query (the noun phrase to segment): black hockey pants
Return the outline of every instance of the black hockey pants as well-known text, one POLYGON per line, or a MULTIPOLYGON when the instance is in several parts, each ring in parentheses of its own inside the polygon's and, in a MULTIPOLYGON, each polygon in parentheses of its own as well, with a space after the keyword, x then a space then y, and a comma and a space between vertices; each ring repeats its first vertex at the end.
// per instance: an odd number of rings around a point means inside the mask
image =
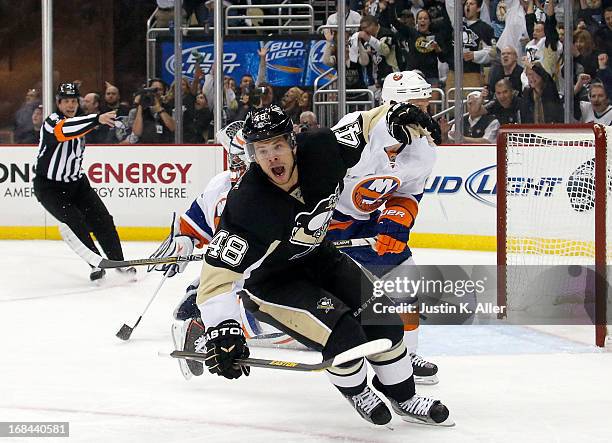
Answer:
POLYGON ((328 242, 324 242, 306 262, 270 276, 258 284, 247 284, 241 295, 245 308, 254 314, 258 319, 274 326, 311 348, 321 351, 325 359, 363 343, 380 338, 388 338, 395 344, 403 339, 403 323, 397 313, 381 312, 383 306, 392 306, 393 302, 385 296, 373 297, 374 285, 354 261, 340 252, 328 242))
POLYGON ((36 176, 33 181, 35 195, 44 208, 59 221, 66 224, 77 236, 83 244, 96 253, 100 254, 91 237, 90 232, 93 232, 107 257, 113 260, 124 260, 120 240, 113 219, 101 199, 91 187, 87 178, 83 175, 78 181, 69 183, 49 180, 43 177, 36 176))

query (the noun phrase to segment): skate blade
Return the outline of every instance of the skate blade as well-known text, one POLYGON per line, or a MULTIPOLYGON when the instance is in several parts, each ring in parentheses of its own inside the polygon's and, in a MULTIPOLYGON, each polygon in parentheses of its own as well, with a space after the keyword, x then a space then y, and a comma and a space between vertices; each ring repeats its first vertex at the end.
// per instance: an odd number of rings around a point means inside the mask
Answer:
POLYGON ((117 276, 120 281, 125 282, 129 282, 131 283, 138 282, 138 274, 136 273, 129 273, 121 272, 117 271, 117 276))
POLYGON ((105 283, 105 279, 104 277, 94 280, 90 280, 91 285, 95 287, 102 287, 105 283))
MULTIPOLYGON (((183 322, 175 321, 172 325, 171 332, 175 349, 182 351, 183 349, 182 336, 183 322)), ((186 359, 177 359, 181 372, 183 376, 186 380, 190 380, 193 375, 189 369, 186 359)))
POLYGON ((439 383, 439 378, 435 375, 422 377, 424 376, 416 376, 415 374, 414 379, 415 384, 422 385, 434 385, 439 383))
POLYGON ((455 423, 450 416, 444 421, 440 423, 437 423, 430 419, 421 419, 410 416, 405 416, 403 415, 399 417, 407 423, 411 423, 423 425, 443 427, 454 427, 455 423))

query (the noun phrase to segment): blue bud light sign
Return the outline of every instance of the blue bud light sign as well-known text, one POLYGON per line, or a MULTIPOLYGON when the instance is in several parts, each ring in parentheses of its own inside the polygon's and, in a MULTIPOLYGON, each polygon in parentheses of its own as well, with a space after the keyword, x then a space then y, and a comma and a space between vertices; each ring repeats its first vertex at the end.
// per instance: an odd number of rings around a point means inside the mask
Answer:
MULTIPOLYGON (((296 86, 303 87, 313 86, 314 80, 330 68, 322 62, 325 40, 297 39, 263 41, 255 40, 232 40, 224 42, 223 58, 224 74, 233 77, 238 83, 243 75, 250 74, 257 80, 262 60, 259 53, 265 53, 265 65, 266 81, 275 86, 286 87, 296 86)), ((214 61, 214 47, 212 42, 196 41, 183 42, 182 57, 182 74, 192 80, 196 65, 199 62, 203 72, 207 75, 211 72, 214 61)), ((172 83, 174 79, 174 47, 172 41, 162 41, 160 48, 160 65, 161 78, 168 83, 172 83)))

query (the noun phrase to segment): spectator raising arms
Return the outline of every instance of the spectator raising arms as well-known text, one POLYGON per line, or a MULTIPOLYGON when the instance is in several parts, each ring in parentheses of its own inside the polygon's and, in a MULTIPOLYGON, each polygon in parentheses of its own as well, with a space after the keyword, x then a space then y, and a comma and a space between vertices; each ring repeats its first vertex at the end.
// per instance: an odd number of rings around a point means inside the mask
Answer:
MULTIPOLYGON (((367 67, 369 63, 369 55, 362 42, 358 37, 358 33, 354 33, 349 39, 345 48, 345 62, 346 66, 345 73, 346 90, 357 89, 364 89, 368 86, 367 67)), ((337 67, 337 41, 335 36, 330 33, 325 33, 326 43, 323 56, 323 63, 331 67, 337 67)))
POLYGON ((595 33, 594 36, 595 44, 597 48, 608 55, 608 57, 612 57, 612 6, 609 6, 604 9, 604 22, 595 33))
POLYGON ((508 79, 510 82, 512 87, 520 96, 522 92, 521 74, 523 73, 523 68, 517 64, 518 55, 516 51, 512 46, 508 46, 502 49, 500 58, 501 64, 493 66, 489 74, 489 79, 488 83, 489 91, 494 91, 498 82, 502 79, 508 79))
MULTIPOLYGON (((546 17, 545 22, 536 22, 536 16, 533 0, 529 0, 526 17, 526 23, 527 31, 532 40, 527 43, 525 49, 528 57, 528 61, 532 63, 538 62, 553 79, 554 81, 558 80, 560 73, 560 59, 562 55, 563 46, 559 40, 559 34, 557 28, 557 22, 554 9, 554 2, 548 2, 546 5, 546 17)), ((522 82, 526 83, 525 75, 522 82)))
MULTIPOLYGON (((464 87, 479 87, 484 85, 483 78, 481 71, 481 66, 489 63, 492 41, 494 33, 492 27, 480 19, 482 0, 467 0, 464 4, 463 37, 462 48, 463 46, 463 73, 464 71, 463 84, 464 87)), ((442 59, 448 63, 450 70, 447 78, 446 89, 454 87, 454 46, 451 26, 447 26, 446 38, 442 46, 443 51, 442 59)))
POLYGON ((376 18, 372 16, 364 16, 361 20, 360 25, 359 38, 367 49, 369 48, 373 63, 373 74, 375 82, 381 84, 389 73, 399 71, 396 54, 397 45, 395 35, 391 30, 381 27, 376 18))
POLYGON ((521 111, 522 123, 563 123, 563 104, 561 100, 555 83, 552 78, 548 73, 538 62, 532 65, 527 64, 525 70, 528 81, 528 86, 523 93, 523 101, 521 111))
POLYGON ((443 38, 438 34, 434 34, 431 29, 431 18, 428 10, 422 9, 417 13, 416 20, 416 30, 412 27, 405 25, 397 19, 393 24, 398 31, 398 39, 400 40, 402 48, 398 53, 402 55, 398 59, 401 71, 408 70, 418 70, 423 73, 424 79, 434 87, 439 87, 438 58, 442 52, 439 42, 443 38))
POLYGON ((586 73, 592 77, 596 76, 598 68, 598 53, 594 51, 593 41, 589 32, 585 30, 578 30, 574 32, 573 39, 572 54, 574 58, 574 63, 575 67, 574 71, 576 75, 582 73, 586 73))
POLYGON ((210 110, 205 95, 199 89, 200 79, 204 78, 201 68, 198 64, 194 73, 194 77, 192 82, 187 88, 183 88, 183 104, 184 108, 183 121, 183 137, 185 143, 205 143, 208 139, 209 130, 213 117, 212 111, 210 110))
MULTIPOLYGON (((575 95, 574 117, 585 123, 593 122, 609 126, 612 125, 612 106, 610 106, 605 87, 602 83, 592 83, 590 86, 588 96, 589 101, 578 101, 578 95, 575 95)), ((580 74, 574 89, 575 92, 578 91, 591 80, 588 74, 580 74)))
POLYGON ((608 97, 612 96, 612 68, 608 65, 609 59, 607 53, 600 53, 598 56, 598 66, 597 77, 603 84, 606 90, 606 94, 608 97))

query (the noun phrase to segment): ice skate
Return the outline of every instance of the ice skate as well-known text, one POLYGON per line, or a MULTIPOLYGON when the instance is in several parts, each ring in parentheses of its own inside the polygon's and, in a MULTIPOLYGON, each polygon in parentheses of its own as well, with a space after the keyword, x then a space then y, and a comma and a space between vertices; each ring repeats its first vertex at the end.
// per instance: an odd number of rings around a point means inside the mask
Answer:
MULTIPOLYGON (((203 353, 204 343, 204 336, 205 328, 200 319, 193 319, 185 321, 175 321, 172 326, 172 335, 174 343, 176 349, 191 352, 203 353)), ((202 362, 188 359, 178 359, 179 364, 182 374, 188 381, 193 375, 198 376, 202 375, 204 370, 202 362)))
POLYGON ((391 403, 393 411, 401 417, 401 419, 407 422, 448 427, 456 425, 450 416, 448 408, 439 401, 429 397, 423 397, 415 394, 412 398, 401 403, 396 401, 389 397, 388 398, 391 403))
POLYGON ((137 279, 137 271, 135 267, 131 266, 132 267, 128 267, 116 268, 116 271, 123 277, 129 280, 130 281, 136 281, 137 279))
POLYGON ((367 421, 376 425, 385 425, 390 422, 392 416, 387 406, 373 390, 366 386, 364 390, 360 393, 352 396, 348 395, 345 396, 361 416, 367 421))
POLYGON ((101 280, 105 275, 106 273, 104 269, 96 267, 93 267, 90 272, 90 276, 89 276, 91 281, 94 282, 101 280))
POLYGON ((424 359, 420 356, 414 353, 410 353, 411 361, 412 365, 415 384, 428 385, 432 385, 436 384, 440 381, 437 376, 438 368, 436 365, 424 359))

